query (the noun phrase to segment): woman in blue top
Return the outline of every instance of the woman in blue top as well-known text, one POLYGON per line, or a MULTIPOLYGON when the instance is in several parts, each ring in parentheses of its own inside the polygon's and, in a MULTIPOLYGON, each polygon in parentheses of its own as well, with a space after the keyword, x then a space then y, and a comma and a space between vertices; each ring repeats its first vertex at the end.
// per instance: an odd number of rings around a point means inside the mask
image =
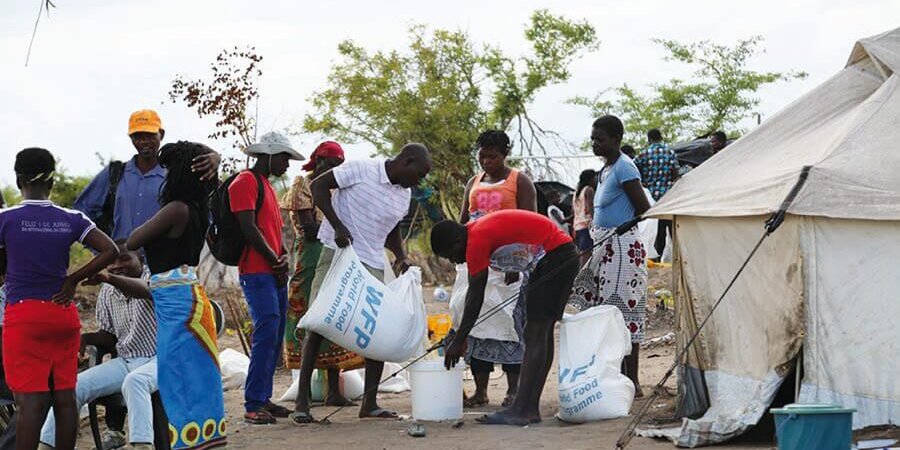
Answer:
MULTIPOLYGON (((570 303, 581 310, 600 304, 614 305, 621 311, 632 337, 632 352, 624 360, 624 372, 634 383, 637 397, 642 395, 638 377, 638 354, 640 343, 643 339, 646 304, 646 283, 647 277, 646 252, 636 226, 621 236, 615 236, 593 249, 591 258, 576 278, 570 303)), ((640 173, 630 157, 622 153, 620 148, 624 130, 622 122, 616 116, 606 115, 593 122, 591 141, 594 154, 605 159, 605 164, 599 174, 599 180, 594 198, 594 215, 591 227, 591 236, 596 243, 623 223, 646 212, 651 207, 641 185, 640 173)))

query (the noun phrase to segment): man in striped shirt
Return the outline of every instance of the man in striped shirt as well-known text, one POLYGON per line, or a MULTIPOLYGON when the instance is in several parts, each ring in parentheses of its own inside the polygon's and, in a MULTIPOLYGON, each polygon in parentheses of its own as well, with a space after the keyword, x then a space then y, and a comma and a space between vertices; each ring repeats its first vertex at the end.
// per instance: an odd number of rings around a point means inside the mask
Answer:
MULTIPOLYGON (((153 449, 153 418, 151 396, 157 389, 156 341, 157 335, 156 321, 147 279, 139 254, 128 250, 120 242, 118 258, 103 272, 88 280, 85 284, 102 284, 97 298, 96 315, 99 327, 97 332, 82 334, 82 347, 86 345, 116 349, 117 357, 78 374, 76 386, 77 408, 99 398, 121 392, 125 400, 128 416, 129 441, 134 449, 153 449)), ((41 432, 41 450, 55 447, 55 427, 54 416, 50 412, 41 432)), ((110 422, 109 416, 107 426, 115 428, 110 422)), ((120 430, 111 432, 122 434, 120 430)))
MULTIPOLYGON (((388 248, 396 257, 395 266, 402 274, 410 265, 403 247, 398 225, 408 210, 411 196, 410 188, 417 185, 431 170, 431 161, 428 151, 423 145, 412 143, 404 146, 396 157, 388 161, 374 160, 348 161, 317 178, 311 185, 314 202, 327 219, 320 226, 318 237, 324 247, 316 268, 310 296, 314 300, 333 259, 335 250, 351 244, 365 267, 375 277, 384 280, 384 248, 388 248)), ((310 423, 313 419, 309 412, 309 395, 312 372, 323 337, 309 331, 304 340, 298 393, 292 420, 297 423, 310 423)), ((397 413, 378 407, 376 400, 377 386, 383 371, 383 362, 366 359, 365 394, 359 414, 360 418, 397 418, 397 413)))

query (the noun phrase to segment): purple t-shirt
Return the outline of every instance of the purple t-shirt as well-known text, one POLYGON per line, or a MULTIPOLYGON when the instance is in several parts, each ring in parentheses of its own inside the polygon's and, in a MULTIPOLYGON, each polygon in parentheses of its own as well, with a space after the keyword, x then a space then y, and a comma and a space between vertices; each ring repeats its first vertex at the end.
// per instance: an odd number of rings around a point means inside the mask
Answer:
POLYGON ((49 201, 34 201, 26 200, 19 205, 0 211, 0 248, 5 248, 7 255, 7 275, 6 282, 7 304, 11 305, 25 299, 34 300, 48 300, 60 290, 67 274, 70 248, 74 242, 81 242, 90 231, 95 228, 94 223, 81 212, 60 207, 49 201))

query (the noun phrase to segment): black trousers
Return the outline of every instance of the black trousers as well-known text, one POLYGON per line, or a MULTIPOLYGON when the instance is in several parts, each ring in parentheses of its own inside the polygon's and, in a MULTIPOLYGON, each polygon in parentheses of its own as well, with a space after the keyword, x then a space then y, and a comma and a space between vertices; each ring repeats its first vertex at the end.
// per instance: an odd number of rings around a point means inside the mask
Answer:
POLYGON ((668 220, 664 220, 660 219, 658 222, 658 228, 657 233, 654 244, 655 249, 659 259, 661 259, 666 246, 666 242, 667 230, 671 236, 672 232, 672 221, 668 220))

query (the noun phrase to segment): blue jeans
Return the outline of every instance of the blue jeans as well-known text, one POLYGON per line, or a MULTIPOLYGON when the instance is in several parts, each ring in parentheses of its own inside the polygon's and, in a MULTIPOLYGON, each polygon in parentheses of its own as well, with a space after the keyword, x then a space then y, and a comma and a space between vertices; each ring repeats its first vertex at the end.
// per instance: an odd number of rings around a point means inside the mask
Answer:
POLYGON ((282 351, 287 301, 287 286, 278 284, 276 276, 269 274, 247 274, 240 276, 240 283, 248 304, 253 323, 252 344, 249 369, 245 385, 245 408, 247 412, 253 412, 258 410, 269 402, 273 392, 273 380, 279 355, 282 351))
MULTIPOLYGON (((78 408, 99 398, 121 392, 126 402, 129 436, 129 442, 154 444, 153 421, 151 395, 158 390, 157 379, 157 358, 136 357, 138 358, 115 358, 105 363, 98 365, 78 374, 75 392, 78 408)), ((41 430, 40 441, 55 447, 55 423, 52 408, 41 430)))

